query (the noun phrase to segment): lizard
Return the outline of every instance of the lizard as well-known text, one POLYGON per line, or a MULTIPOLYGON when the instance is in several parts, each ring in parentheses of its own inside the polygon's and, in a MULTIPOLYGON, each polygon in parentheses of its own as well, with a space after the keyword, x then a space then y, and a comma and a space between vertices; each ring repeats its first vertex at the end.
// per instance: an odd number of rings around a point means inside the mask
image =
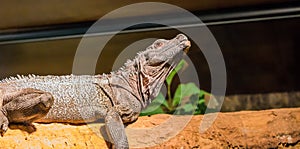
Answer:
POLYGON ((0 131, 2 136, 7 131, 9 123, 19 123, 30 124, 34 122, 50 123, 54 122, 71 123, 85 123, 103 119, 105 124, 105 130, 114 148, 129 148, 129 144, 125 131, 125 125, 136 121, 142 109, 146 108, 158 94, 167 76, 179 62, 192 44, 184 34, 179 34, 171 40, 162 39, 158 39, 143 51, 139 52, 132 60, 128 60, 121 68, 108 74, 84 75, 60 75, 62 76, 48 75, 43 76, 35 75, 20 76, 7 78, 0 81, 0 131))

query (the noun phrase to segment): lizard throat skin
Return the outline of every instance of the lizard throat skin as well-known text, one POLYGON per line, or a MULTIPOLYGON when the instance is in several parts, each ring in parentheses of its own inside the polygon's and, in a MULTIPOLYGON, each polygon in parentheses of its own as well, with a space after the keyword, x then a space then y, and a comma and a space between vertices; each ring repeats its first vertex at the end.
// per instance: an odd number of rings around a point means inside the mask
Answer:
MULTIPOLYGON (((127 84, 127 89, 140 103, 142 109, 146 107, 158 94, 166 78, 169 74, 175 67, 181 59, 184 53, 187 53, 191 45, 190 41, 183 34, 179 34, 174 38, 170 40, 160 39, 156 40, 153 44, 146 48, 146 50, 138 53, 136 57, 132 60, 127 61, 124 66, 117 71, 112 74, 112 76, 116 76, 122 80, 126 80, 127 84)), ((114 82, 120 82, 119 80, 114 82)))

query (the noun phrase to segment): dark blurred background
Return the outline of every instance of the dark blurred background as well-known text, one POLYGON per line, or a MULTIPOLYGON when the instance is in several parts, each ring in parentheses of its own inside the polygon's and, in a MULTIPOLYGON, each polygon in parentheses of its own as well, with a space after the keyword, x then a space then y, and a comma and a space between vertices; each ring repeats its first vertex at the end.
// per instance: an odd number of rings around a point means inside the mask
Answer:
MULTIPOLYGON (((223 53, 227 70, 227 95, 247 93, 261 93, 291 91, 300 91, 300 71, 298 65, 300 61, 300 5, 297 0, 229 0, 225 1, 211 0, 200 0, 186 1, 164 0, 163 2, 176 5, 189 11, 200 18, 207 26, 215 37, 223 53)), ((75 52, 83 34, 94 22, 104 15, 120 7, 137 2, 143 2, 137 0, 126 2, 103 1, 93 0, 88 1, 76 0, 71 2, 54 0, 50 1, 13 1, 3 0, 0 6, 0 78, 22 74, 37 74, 42 75, 53 74, 62 75, 71 73, 75 52)), ((173 38, 179 31, 172 29, 157 30, 161 26, 146 24, 129 28, 130 32, 121 33, 114 37, 105 47, 105 51, 98 60, 96 73, 106 73, 111 71, 111 67, 120 52, 133 42, 146 38, 173 38)), ((206 61, 200 49, 192 43, 192 47, 188 55, 196 65, 202 89, 210 91, 210 72, 206 61)), ((124 14, 124 18, 113 18, 118 19, 140 17, 149 17, 163 13, 172 13, 158 10, 156 14, 124 14)), ((177 25, 182 25, 179 19, 177 25)), ((129 59, 134 55, 128 54, 129 59)))

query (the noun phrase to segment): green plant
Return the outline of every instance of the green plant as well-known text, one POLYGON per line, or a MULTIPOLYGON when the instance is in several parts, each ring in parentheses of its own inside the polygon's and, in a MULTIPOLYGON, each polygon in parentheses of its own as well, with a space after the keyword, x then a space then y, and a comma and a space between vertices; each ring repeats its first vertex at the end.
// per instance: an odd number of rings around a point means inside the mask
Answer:
POLYGON ((173 96, 171 93, 171 85, 174 77, 176 73, 183 68, 183 66, 187 63, 183 60, 181 60, 177 66, 175 68, 169 75, 166 80, 167 88, 167 98, 166 100, 162 93, 159 93, 159 94, 146 109, 143 110, 140 115, 143 116, 145 115, 162 114, 160 113, 177 114, 181 115, 186 114, 202 114, 206 111, 205 98, 204 100, 205 95, 209 95, 210 97, 210 94, 204 91, 199 89, 194 83, 180 84, 178 86, 173 96))

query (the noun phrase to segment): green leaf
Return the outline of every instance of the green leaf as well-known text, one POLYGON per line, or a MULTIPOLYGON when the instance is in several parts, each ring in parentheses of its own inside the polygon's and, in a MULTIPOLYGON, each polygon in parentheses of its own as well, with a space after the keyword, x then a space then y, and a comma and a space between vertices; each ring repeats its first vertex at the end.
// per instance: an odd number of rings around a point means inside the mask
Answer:
POLYGON ((193 112, 194 108, 194 105, 190 103, 189 104, 185 104, 183 107, 184 113, 183 114, 189 113, 193 112))
POLYGON ((188 103, 183 105, 182 105, 176 109, 175 113, 173 114, 180 115, 185 115, 189 114, 189 115, 194 113, 196 109, 197 105, 192 103, 188 103))
POLYGON ((204 94, 205 96, 206 92, 202 90, 200 90, 199 93, 199 98, 203 98, 204 100, 204 94))
POLYGON ((169 109, 169 106, 166 100, 165 99, 165 98, 162 93, 157 94, 159 95, 152 101, 153 104, 153 102, 164 106, 169 109))
POLYGON ((152 102, 151 104, 147 106, 147 108, 143 110, 140 114, 140 116, 150 115, 159 114, 165 113, 162 107, 163 106, 164 106, 169 109, 169 107, 163 95, 162 94, 161 92, 152 102))
POLYGON ((157 114, 161 114, 165 113, 163 110, 161 106, 153 106, 155 107, 149 106, 147 109, 143 110, 140 114, 140 116, 145 116, 157 114))
POLYGON ((174 69, 174 70, 171 71, 171 72, 166 79, 167 84, 170 85, 175 75, 186 63, 186 61, 185 60, 181 60, 178 64, 174 69))
POLYGON ((198 87, 193 83, 188 83, 186 84, 180 84, 176 90, 174 96, 172 103, 172 106, 176 106, 180 103, 181 99, 185 97, 189 97, 196 94, 199 94, 199 90, 200 91, 198 87))
POLYGON ((198 104, 205 104, 205 100, 203 99, 199 99, 198 102, 198 104))

